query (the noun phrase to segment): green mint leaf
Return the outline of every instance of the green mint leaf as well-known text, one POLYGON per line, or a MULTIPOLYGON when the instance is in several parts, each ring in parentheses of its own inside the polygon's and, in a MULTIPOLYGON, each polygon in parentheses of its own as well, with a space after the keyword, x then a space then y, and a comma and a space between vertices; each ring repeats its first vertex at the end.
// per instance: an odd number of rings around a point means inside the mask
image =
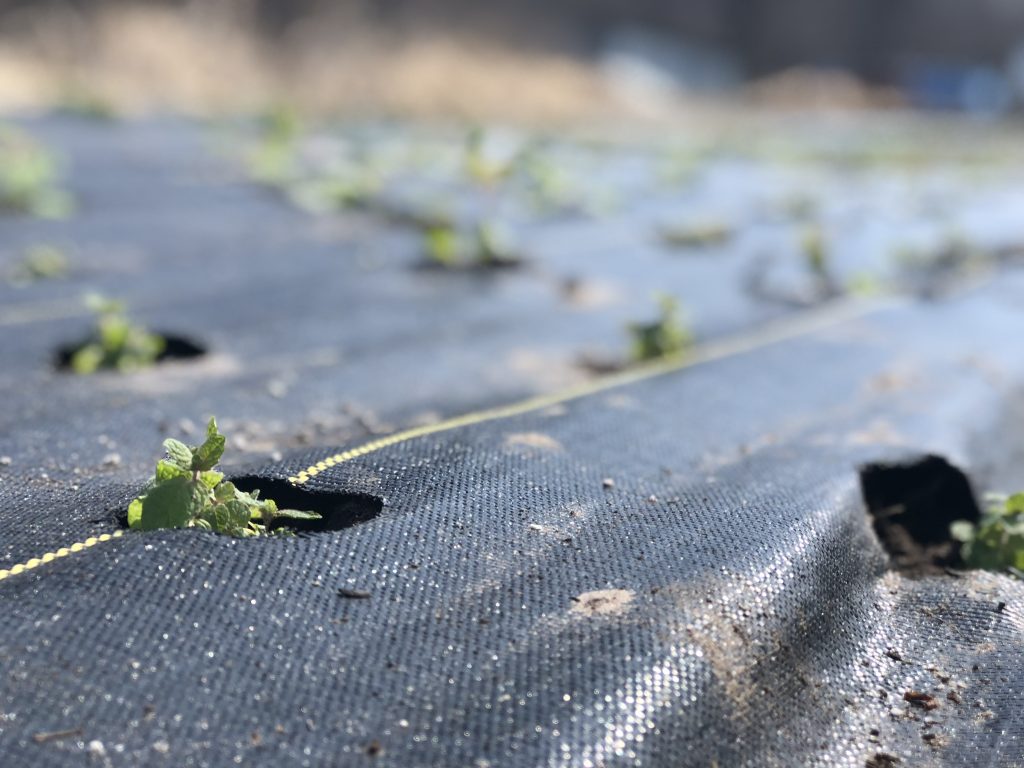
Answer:
POLYGON ((1024 493, 1018 493, 1010 496, 1006 499, 1004 509, 1005 514, 1009 515, 1024 512, 1024 493))
POLYGON ((72 369, 75 373, 84 375, 93 373, 98 370, 102 363, 104 355, 102 348, 97 344, 90 343, 79 349, 72 355, 70 363, 72 369))
POLYGON ((223 481, 214 490, 214 497, 217 502, 224 502, 235 499, 236 495, 239 493, 233 483, 229 481, 223 481))
POLYGON ((130 529, 138 529, 141 527, 141 523, 143 504, 143 498, 141 497, 132 501, 128 509, 128 524, 130 529))
POLYGON ((165 481, 153 487, 142 500, 142 507, 139 525, 140 530, 150 530, 186 527, 191 520, 202 512, 204 501, 201 489, 188 478, 177 477, 165 481))
POLYGON ((163 446, 170 460, 175 464, 185 470, 191 469, 193 458, 193 452, 191 448, 185 444, 173 438, 169 438, 164 441, 163 446))
POLYGON ((237 530, 246 528, 250 520, 250 511, 248 506, 237 500, 227 502, 223 505, 227 513, 232 529, 237 530))
POLYGON ((160 460, 157 465, 155 479, 157 483, 165 481, 177 477, 183 477, 187 478, 191 477, 191 473, 189 469, 184 469, 176 463, 168 460, 160 460))
POLYGON ((191 469, 198 471, 212 470, 219 461, 225 451, 226 440, 224 436, 218 432, 215 419, 211 418, 208 425, 206 441, 196 449, 192 460, 191 469))
POLYGON ((223 479, 224 475, 220 472, 209 470, 211 471, 205 471, 200 474, 200 481, 209 489, 216 489, 223 479))
POLYGON ((249 508, 243 503, 237 500, 231 500, 226 502, 213 504, 204 511, 201 519, 209 525, 215 532, 235 536, 242 536, 249 523, 249 508))
POLYGON ((276 515, 277 511, 277 504, 272 500, 269 499, 257 502, 251 509, 251 514, 253 522, 261 525, 264 529, 268 530, 276 515))
POLYGON ((968 521, 964 520, 953 521, 950 527, 950 533, 953 539, 962 542, 969 542, 973 540, 975 536, 975 526, 968 521))

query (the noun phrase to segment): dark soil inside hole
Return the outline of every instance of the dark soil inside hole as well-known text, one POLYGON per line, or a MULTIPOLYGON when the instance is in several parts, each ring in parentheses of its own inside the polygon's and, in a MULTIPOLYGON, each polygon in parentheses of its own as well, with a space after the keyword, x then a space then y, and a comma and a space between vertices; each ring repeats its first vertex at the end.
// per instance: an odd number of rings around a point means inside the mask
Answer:
POLYGON ((367 494, 337 493, 310 490, 283 480, 265 478, 254 476, 228 478, 241 490, 248 492, 258 489, 260 499, 273 499, 280 509, 292 509, 316 512, 322 516, 320 520, 282 520, 275 527, 286 527, 300 533, 310 533, 342 530, 369 521, 383 512, 384 499, 367 494))
MULTIPOLYGON (((160 363, 175 360, 184 360, 196 358, 205 355, 207 351, 206 347, 187 337, 156 332, 165 340, 165 348, 156 359, 156 363, 160 363)), ((71 369, 71 361, 75 353, 93 340, 90 336, 76 343, 64 345, 58 348, 54 360, 55 367, 60 371, 68 373, 71 369)))
POLYGON ((939 456, 928 455, 908 462, 867 464, 860 469, 862 495, 872 519, 873 527, 880 541, 891 557, 894 568, 910 575, 941 573, 946 568, 960 564, 959 544, 950 537, 950 524, 958 519, 978 522, 980 511, 968 478, 963 472, 939 456))

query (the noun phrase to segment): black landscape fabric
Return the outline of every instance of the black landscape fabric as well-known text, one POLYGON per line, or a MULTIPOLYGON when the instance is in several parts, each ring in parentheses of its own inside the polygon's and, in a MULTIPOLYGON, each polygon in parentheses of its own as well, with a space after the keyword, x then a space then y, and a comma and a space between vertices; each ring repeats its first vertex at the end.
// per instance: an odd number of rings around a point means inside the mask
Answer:
MULTIPOLYGON (((1012 488, 1020 476, 1024 274, 1007 269, 988 283, 933 302, 846 303, 808 315, 787 333, 708 347, 679 369, 446 424, 416 417, 425 408, 449 417, 555 389, 545 380, 500 382, 488 370, 543 332, 568 345, 585 325, 551 303, 533 275, 505 277, 481 291, 432 286, 390 267, 358 273, 319 224, 245 184, 184 174, 196 135, 174 123, 119 127, 115 145, 100 128, 42 124, 88 161, 112 152, 126 178, 74 176, 94 208, 63 224, 3 223, 10 238, 41 227, 110 256, 111 286, 122 280, 147 323, 203 340, 208 356, 125 377, 76 378, 52 370, 53 350, 82 332, 83 318, 50 313, 81 288, 74 278, 30 302, 5 288, 0 520, 0 764, 6 766, 597 766, 1015 765, 1024 760, 1024 619, 1021 584, 1005 576, 952 570, 912 556, 896 571, 873 528, 867 505, 927 505, 976 514, 964 489, 1012 488), (121 532, 123 511, 147 478, 163 437, 212 412, 239 425, 281 421, 268 437, 249 425, 245 464, 228 468, 241 484, 324 511, 330 530, 247 541, 197 531, 121 532), (351 403, 414 430, 393 441, 340 406, 351 403), (534 317, 516 331, 502 316, 525 305, 534 317), (137 209, 104 214, 104 195, 137 209)), ((779 313, 751 306, 749 326, 779 313)))

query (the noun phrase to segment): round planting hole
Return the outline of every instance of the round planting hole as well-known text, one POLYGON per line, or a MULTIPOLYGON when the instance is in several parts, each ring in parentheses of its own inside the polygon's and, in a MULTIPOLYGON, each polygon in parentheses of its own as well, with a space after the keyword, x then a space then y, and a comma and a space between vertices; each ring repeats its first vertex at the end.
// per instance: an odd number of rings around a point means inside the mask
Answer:
POLYGON ((968 478, 962 471, 940 456, 927 455, 907 461, 894 463, 872 463, 860 467, 861 491, 877 536, 897 569, 910 574, 932 573, 959 562, 959 544, 953 540, 950 531, 951 523, 958 520, 977 522, 981 514, 968 478))
MULTIPOLYGON (((153 360, 153 365, 174 360, 188 360, 203 356, 207 351, 206 347, 194 340, 187 337, 171 334, 165 334, 157 332, 156 335, 163 339, 163 348, 153 360)), ((73 372, 72 360, 79 351, 95 341, 92 337, 86 337, 76 343, 69 344, 59 347, 55 356, 55 367, 62 372, 73 372)))
POLYGON ((280 509, 292 509, 316 512, 322 516, 320 520, 300 520, 282 519, 279 524, 300 533, 312 533, 342 530, 368 521, 378 516, 383 509, 385 499, 367 494, 351 493, 338 493, 306 489, 283 480, 254 476, 242 476, 227 478, 240 490, 250 492, 258 489, 260 499, 272 499, 280 509))

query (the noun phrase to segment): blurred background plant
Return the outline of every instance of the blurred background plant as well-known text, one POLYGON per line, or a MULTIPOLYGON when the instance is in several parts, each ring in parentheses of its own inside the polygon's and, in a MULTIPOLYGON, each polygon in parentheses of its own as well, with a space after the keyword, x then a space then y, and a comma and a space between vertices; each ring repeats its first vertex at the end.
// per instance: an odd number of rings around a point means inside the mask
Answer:
POLYGON ((70 264, 68 258, 62 249, 54 245, 48 244, 37 244, 28 248, 23 257, 14 267, 10 276, 10 282, 17 284, 24 284, 63 277, 68 274, 70 264))
POLYGON ((627 326, 632 339, 631 356, 634 362, 645 362, 665 357, 682 355, 693 343, 693 334, 683 321, 682 311, 678 299, 670 295, 662 294, 657 297, 658 315, 653 321, 632 323, 627 326))
POLYGON ((55 155, 27 133, 9 125, 0 125, 0 208, 13 212, 26 213, 43 218, 60 218, 67 215, 73 209, 70 194, 59 186, 59 165, 55 155))
POLYGON ((114 370, 122 373, 134 371, 153 364, 165 349, 166 344, 163 338, 132 322, 128 317, 123 303, 95 294, 91 294, 85 297, 85 303, 95 316, 94 327, 91 337, 70 353, 69 364, 75 374, 91 374, 101 370, 114 370))

